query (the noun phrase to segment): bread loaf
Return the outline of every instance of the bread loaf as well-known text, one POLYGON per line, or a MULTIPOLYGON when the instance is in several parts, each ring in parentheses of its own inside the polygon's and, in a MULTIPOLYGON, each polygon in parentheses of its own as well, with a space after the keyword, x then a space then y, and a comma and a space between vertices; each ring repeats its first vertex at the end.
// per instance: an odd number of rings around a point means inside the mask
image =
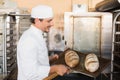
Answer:
POLYGON ((65 55, 65 61, 68 66, 71 67, 71 68, 76 66, 79 62, 79 57, 77 53, 74 51, 70 50, 66 52, 65 55))
POLYGON ((86 70, 88 70, 90 72, 96 72, 94 71, 98 70, 99 66, 99 62, 98 57, 93 53, 91 53, 87 55, 85 59, 85 66, 86 70))

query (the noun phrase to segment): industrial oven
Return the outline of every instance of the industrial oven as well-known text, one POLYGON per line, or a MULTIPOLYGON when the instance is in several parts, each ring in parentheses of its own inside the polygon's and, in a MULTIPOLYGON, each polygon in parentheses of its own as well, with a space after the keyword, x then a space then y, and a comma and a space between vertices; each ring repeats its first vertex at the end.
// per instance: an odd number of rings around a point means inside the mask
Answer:
MULTIPOLYGON (((65 12, 64 17, 64 34, 65 48, 69 48, 82 53, 86 54, 91 52, 94 53, 98 56, 102 58, 111 59, 112 43, 112 15, 111 13, 103 12, 93 12, 79 13, 69 12, 65 12)), ((82 74, 76 74, 72 73, 74 74, 65 75, 64 77, 60 77, 60 76, 54 79, 63 80, 77 80, 79 79, 90 80, 97 79, 95 80, 100 80, 104 79, 100 76, 99 76, 95 78, 90 77, 82 74)), ((110 66, 107 67, 107 68, 100 72, 103 73, 110 73, 110 66)))

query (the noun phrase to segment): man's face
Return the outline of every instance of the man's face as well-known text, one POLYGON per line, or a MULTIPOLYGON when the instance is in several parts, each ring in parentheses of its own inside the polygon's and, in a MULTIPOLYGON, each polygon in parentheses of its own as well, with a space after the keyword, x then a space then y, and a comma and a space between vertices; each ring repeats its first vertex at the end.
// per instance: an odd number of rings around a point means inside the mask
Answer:
POLYGON ((50 28, 54 25, 53 23, 53 19, 51 18, 47 18, 49 19, 43 19, 42 21, 38 20, 40 21, 39 23, 39 27, 42 31, 46 32, 49 32, 50 28))

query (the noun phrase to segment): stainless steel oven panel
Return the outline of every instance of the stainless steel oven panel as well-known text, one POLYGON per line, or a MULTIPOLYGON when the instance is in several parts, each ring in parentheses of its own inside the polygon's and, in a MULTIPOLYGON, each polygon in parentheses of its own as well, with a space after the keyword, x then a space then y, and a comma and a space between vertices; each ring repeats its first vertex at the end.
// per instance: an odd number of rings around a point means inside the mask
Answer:
POLYGON ((73 43, 73 49, 78 51, 85 52, 92 52, 99 53, 100 51, 100 28, 101 30, 100 25, 101 18, 97 17, 91 17, 87 16, 89 17, 74 17, 74 24, 73 41, 74 45, 73 43))

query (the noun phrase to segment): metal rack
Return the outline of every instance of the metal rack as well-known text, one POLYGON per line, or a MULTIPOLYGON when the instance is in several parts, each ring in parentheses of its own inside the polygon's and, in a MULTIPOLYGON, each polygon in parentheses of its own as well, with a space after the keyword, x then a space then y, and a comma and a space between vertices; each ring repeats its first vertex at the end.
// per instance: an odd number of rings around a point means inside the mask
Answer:
POLYGON ((6 59, 5 63, 6 61, 5 70, 6 73, 10 73, 10 72, 16 65, 16 39, 17 41, 16 36, 16 32, 17 34, 16 29, 16 21, 15 16, 11 16, 7 15, 6 22, 5 37, 5 54, 6 58, 5 61, 6 59))
POLYGON ((31 23, 30 22, 30 14, 9 14, 9 16, 15 16, 16 18, 16 28, 17 34, 16 32, 17 37, 17 41, 18 41, 20 37, 25 30, 29 28, 31 23))
POLYGON ((3 74, 8 74, 17 66, 16 63, 16 50, 17 42, 19 39, 19 38, 25 29, 26 31, 27 27, 28 29, 30 25, 29 17, 30 19, 30 15, 28 14, 17 14, 14 12, 10 12, 9 14, 3 13, 5 14, 0 14, 0 73, 3 74))
POLYGON ((4 55, 5 51, 5 45, 4 47, 5 39, 4 37, 5 35, 4 31, 5 27, 5 16, 7 16, 3 13, 0 13, 0 73, 6 72, 5 71, 5 53, 4 55))
POLYGON ((7 61, 6 65, 7 63, 6 67, 7 73, 11 73, 9 72, 11 71, 17 66, 16 63, 16 53, 17 43, 19 39, 19 38, 23 32, 25 30, 29 27, 30 23, 29 21, 30 15, 28 14, 25 15, 21 14, 10 13, 9 15, 8 13, 8 20, 6 24, 7 28, 6 29, 6 34, 5 32, 6 36, 5 38, 6 44, 6 61, 7 59, 6 63, 7 61))
POLYGON ((0 55, 1 61, 0 59, 1 62, 0 63, 1 69, 0 67, 1 71, 1 74, 7 74, 8 73, 14 68, 15 64, 15 57, 16 47, 15 49, 16 45, 15 47, 16 43, 15 45, 16 39, 15 35, 16 33, 15 26, 15 22, 14 17, 9 17, 8 14, 4 13, 2 14, 0 14, 0 38, 1 36, 0 41, 0 45, 1 49, 0 50, 0 55))
POLYGON ((4 43, 3 45, 4 41, 4 17, 5 15, 4 14, 0 14, 0 72, 1 74, 4 70, 4 62, 5 64, 4 59, 4 43))
POLYGON ((112 53, 111 66, 111 80, 120 80, 119 73, 120 75, 120 10, 118 10, 113 13, 114 14, 113 27, 113 34, 112 47, 112 53))

